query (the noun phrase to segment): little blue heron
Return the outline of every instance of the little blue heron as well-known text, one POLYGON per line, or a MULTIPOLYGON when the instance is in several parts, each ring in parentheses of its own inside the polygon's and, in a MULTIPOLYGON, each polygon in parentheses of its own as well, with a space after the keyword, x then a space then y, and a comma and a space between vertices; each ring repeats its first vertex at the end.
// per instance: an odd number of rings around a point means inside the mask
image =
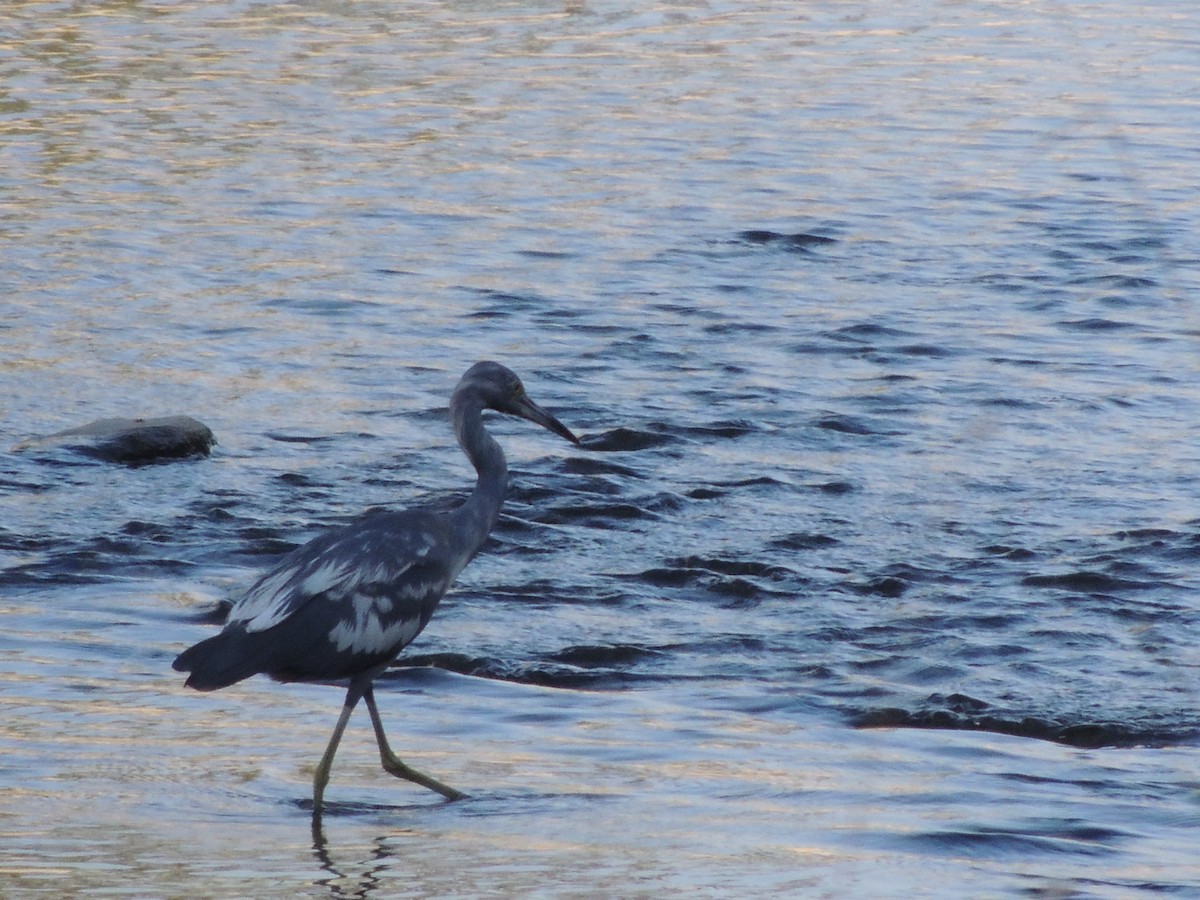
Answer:
POLYGON ((314 777, 313 825, 319 821, 333 758, 347 722, 360 699, 367 703, 384 770, 456 800, 464 794, 407 766, 389 747, 373 694, 373 681, 425 627, 446 590, 486 541, 499 515, 508 482, 505 455, 481 423, 484 408, 527 419, 578 445, 579 440, 567 427, 532 401, 515 373, 498 363, 482 361, 468 369, 453 392, 449 413, 459 444, 479 475, 469 499, 449 513, 422 508, 367 513, 345 526, 330 530, 290 553, 262 577, 232 607, 224 630, 182 652, 173 663, 175 670, 190 672, 186 685, 201 691, 221 689, 260 672, 280 681, 348 683, 343 709, 314 777))

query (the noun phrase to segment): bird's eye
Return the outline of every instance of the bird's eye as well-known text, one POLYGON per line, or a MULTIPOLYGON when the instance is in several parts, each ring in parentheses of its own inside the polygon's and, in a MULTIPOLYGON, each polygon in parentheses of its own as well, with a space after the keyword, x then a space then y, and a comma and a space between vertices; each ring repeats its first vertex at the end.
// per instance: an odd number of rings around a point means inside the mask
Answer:
POLYGON ((525 390, 523 384, 520 382, 516 382, 513 387, 512 392, 514 398, 519 399, 525 395, 525 390))

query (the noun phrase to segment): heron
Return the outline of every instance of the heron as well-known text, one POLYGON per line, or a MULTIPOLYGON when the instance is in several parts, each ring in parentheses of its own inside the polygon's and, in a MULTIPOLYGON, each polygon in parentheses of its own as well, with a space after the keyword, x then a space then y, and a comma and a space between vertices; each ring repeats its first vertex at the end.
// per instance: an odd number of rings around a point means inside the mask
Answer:
POLYGON ((223 688, 260 673, 279 681, 346 684, 346 694, 340 716, 312 781, 314 830, 319 824, 333 760, 348 721, 360 701, 366 702, 384 771, 434 791, 453 802, 466 795, 406 765, 390 748, 373 692, 373 681, 428 624, 445 592, 486 541, 499 516, 509 482, 504 451, 483 426, 482 412, 488 409, 529 420, 577 445, 581 442, 564 424, 529 398, 518 375, 497 362, 482 361, 470 366, 457 385, 450 400, 450 418, 460 447, 478 473, 475 487, 464 503, 448 512, 423 507, 369 512, 298 547, 258 579, 232 606, 223 631, 186 649, 174 660, 173 669, 190 673, 185 685, 203 692, 223 688))

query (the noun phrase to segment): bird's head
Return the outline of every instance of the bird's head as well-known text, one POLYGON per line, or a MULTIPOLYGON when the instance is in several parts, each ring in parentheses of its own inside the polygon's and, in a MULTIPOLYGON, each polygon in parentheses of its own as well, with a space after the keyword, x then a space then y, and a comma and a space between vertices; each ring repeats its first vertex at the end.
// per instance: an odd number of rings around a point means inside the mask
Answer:
POLYGON ((579 439, 555 417, 532 401, 528 396, 520 379, 514 372, 501 364, 490 361, 481 361, 473 365, 463 376, 455 392, 472 391, 479 397, 483 407, 528 420, 541 426, 576 444, 580 443, 579 439))

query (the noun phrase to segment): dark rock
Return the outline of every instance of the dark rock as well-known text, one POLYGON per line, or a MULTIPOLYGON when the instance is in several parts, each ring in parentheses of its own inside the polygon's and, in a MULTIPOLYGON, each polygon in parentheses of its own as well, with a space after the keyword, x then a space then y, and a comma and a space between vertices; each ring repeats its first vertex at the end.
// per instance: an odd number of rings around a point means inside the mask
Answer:
POLYGON ((98 420, 79 427, 21 442, 12 449, 17 452, 38 451, 65 451, 108 462, 136 465, 199 456, 207 456, 216 440, 211 430, 204 424, 188 416, 173 416, 153 419, 138 418, 134 419, 116 418, 98 420))

